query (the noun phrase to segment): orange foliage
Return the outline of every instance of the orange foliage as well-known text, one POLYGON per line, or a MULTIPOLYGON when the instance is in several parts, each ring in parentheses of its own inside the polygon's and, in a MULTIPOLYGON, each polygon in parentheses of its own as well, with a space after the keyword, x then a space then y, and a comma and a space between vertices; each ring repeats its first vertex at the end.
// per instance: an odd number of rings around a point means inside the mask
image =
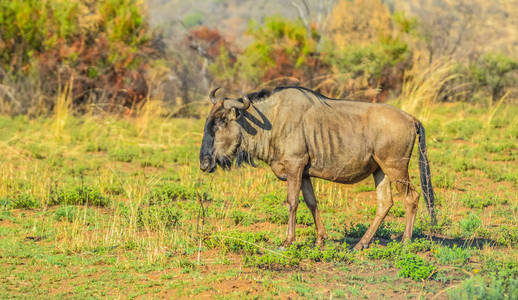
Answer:
POLYGON ((229 50, 230 49, 230 45, 223 37, 217 29, 212 29, 205 26, 201 26, 190 30, 187 38, 188 40, 189 46, 203 56, 209 59, 214 59, 220 55, 222 48, 229 50))

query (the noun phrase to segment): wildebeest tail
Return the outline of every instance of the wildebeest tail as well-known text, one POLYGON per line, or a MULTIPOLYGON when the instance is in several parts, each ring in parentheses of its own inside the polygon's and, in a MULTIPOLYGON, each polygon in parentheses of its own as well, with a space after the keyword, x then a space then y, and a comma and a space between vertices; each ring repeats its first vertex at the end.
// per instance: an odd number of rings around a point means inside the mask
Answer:
POLYGON ((435 196, 432 185, 431 179, 431 175, 429 162, 427 156, 427 152, 425 138, 425 130, 421 122, 416 121, 416 126, 417 132, 419 136, 418 144, 419 156, 419 166, 421 185, 422 190, 426 201, 432 224, 435 225, 436 223, 436 219, 434 207, 435 196))

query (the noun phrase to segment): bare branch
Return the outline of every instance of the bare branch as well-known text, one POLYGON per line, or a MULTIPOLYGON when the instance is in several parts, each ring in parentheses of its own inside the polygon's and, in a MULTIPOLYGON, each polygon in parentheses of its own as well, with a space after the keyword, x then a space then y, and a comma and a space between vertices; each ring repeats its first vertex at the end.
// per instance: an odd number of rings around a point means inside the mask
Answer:
POLYGON ((301 1, 305 4, 307 14, 305 14, 302 6, 298 4, 294 1, 291 1, 291 4, 298 10, 299 16, 301 19, 308 32, 308 35, 312 34, 311 33, 309 19, 308 21, 309 13, 309 9, 306 2, 305 1, 301 1))

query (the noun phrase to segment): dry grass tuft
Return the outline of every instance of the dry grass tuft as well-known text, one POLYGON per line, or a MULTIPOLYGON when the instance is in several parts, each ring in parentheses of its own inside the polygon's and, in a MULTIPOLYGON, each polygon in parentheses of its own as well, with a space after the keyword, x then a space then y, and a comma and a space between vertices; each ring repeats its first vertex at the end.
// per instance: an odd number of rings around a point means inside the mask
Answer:
POLYGON ((441 89, 445 83, 453 79, 458 75, 451 72, 454 66, 454 62, 447 60, 437 60, 431 64, 427 65, 423 59, 417 59, 414 63, 413 68, 405 73, 401 94, 399 98, 400 105, 403 110, 417 117, 422 120, 427 120, 430 114, 430 108, 437 100, 441 93, 441 89))

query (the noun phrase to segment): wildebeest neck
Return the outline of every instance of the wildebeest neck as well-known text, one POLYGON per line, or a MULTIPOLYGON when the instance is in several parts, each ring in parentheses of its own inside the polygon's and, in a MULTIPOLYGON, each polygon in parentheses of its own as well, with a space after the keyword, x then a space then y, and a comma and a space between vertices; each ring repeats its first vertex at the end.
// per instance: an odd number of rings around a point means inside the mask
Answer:
POLYGON ((263 103, 258 103, 246 111, 244 111, 242 116, 238 121, 243 131, 241 144, 241 148, 252 156, 269 163, 271 156, 270 146, 272 130, 272 125, 269 114, 268 106, 263 103))

